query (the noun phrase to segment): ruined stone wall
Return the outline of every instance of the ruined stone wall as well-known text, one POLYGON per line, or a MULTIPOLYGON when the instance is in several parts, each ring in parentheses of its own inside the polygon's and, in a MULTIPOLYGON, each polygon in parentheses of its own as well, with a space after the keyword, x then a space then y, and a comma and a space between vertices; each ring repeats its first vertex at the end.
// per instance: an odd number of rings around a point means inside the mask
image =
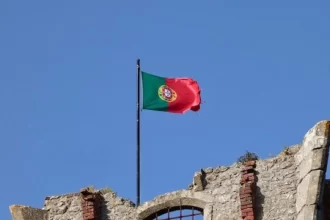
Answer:
MULTIPOLYGON (((119 197, 113 192, 109 190, 94 190, 92 187, 88 187, 81 190, 81 193, 76 193, 58 196, 47 197, 45 201, 44 210, 48 211, 48 220, 95 220, 99 219, 106 220, 134 220, 136 215, 136 209, 134 204, 128 200, 119 197), (100 204, 100 213, 96 212, 100 204), (96 195, 96 198, 92 197, 96 195), (88 192, 85 194, 86 190, 88 192)), ((32 219, 24 219, 27 220, 32 220, 32 219)), ((33 219, 36 220, 40 219, 33 219)))
POLYGON ((296 173, 296 166, 293 154, 297 151, 299 146, 294 146, 281 153, 282 154, 277 157, 261 161, 257 161, 256 168, 257 173, 256 192, 256 214, 257 219, 273 220, 277 219, 288 220, 295 219, 296 213, 295 205, 296 201, 297 180, 296 173))
POLYGON ((153 214, 171 207, 186 206, 193 206, 204 210, 204 220, 279 220, 316 220, 329 219, 330 190, 329 183, 325 181, 325 175, 329 149, 329 139, 330 121, 321 121, 308 131, 304 137, 302 143, 288 148, 275 157, 264 160, 251 161, 243 164, 235 163, 231 167, 221 166, 213 168, 207 168, 195 173, 192 185, 185 189, 160 195, 136 208, 131 201, 118 197, 114 192, 107 190, 84 189, 79 193, 58 196, 46 197, 44 210, 28 208, 21 206, 12 206, 11 211, 14 220, 147 220, 153 214))
MULTIPOLYGON (((205 210, 204 220, 233 220, 242 219, 242 202, 240 198, 240 194, 242 175, 241 169, 245 167, 240 164, 236 163, 229 167, 221 166, 214 168, 207 168, 195 174, 193 183, 188 190, 183 190, 160 196, 140 207, 138 211, 139 219, 143 219, 152 213, 160 210, 163 208, 162 204, 171 204, 171 206, 182 204, 183 199, 191 205, 206 209, 205 210), (204 205, 202 201, 207 201, 204 205)), ((297 166, 295 162, 294 155, 299 149, 299 144, 286 150, 278 156, 270 159, 257 161, 255 166, 256 186, 253 190, 255 195, 255 214, 253 219, 274 220, 294 220, 297 214, 295 207, 296 205, 297 183, 297 166)))
POLYGON ((136 209, 135 204, 128 200, 117 196, 114 192, 108 192, 103 195, 104 200, 104 204, 102 210, 102 220, 132 220, 136 219, 136 209))
MULTIPOLYGON (((181 190, 156 197, 155 199, 142 205, 137 209, 133 203, 117 196, 112 192, 102 193, 103 201, 101 215, 101 220, 125 220, 144 219, 153 213, 170 206, 189 205, 199 207, 204 209, 204 218, 207 220, 234 220, 241 219, 241 210, 240 193, 243 165, 236 163, 229 167, 223 166, 212 168, 207 168, 195 174, 193 184, 187 189, 181 190)), ((255 215, 255 219, 265 219, 269 220, 276 219, 295 219, 296 213, 295 207, 296 203, 297 177, 297 167, 295 163, 294 154, 299 148, 299 146, 294 146, 285 153, 273 158, 265 160, 257 161, 255 167, 256 174, 255 202, 256 206, 255 215)), ((80 193, 46 198, 45 207, 49 212, 49 220, 83 220, 82 199, 80 193)))
POLYGON ((322 194, 325 183, 325 178, 329 149, 329 141, 330 121, 321 121, 308 131, 304 138, 300 149, 295 156, 295 160, 297 165, 297 175, 298 179, 296 207, 297 215, 297 220, 309 219, 314 220, 323 218, 322 201, 322 194))
POLYGON ((44 210, 39 209, 27 206, 17 205, 13 205, 11 206, 10 207, 10 212, 12 216, 13 220, 48 220, 48 212, 44 210))
POLYGON ((48 197, 46 198, 44 206, 44 210, 48 210, 48 220, 82 220, 83 212, 82 214, 81 198, 80 193, 73 193, 75 194, 70 194, 58 196, 54 196, 48 197))
MULTIPOLYGON (((297 180, 296 171, 297 167, 294 158, 295 151, 296 153, 300 146, 294 146, 285 152, 276 157, 270 159, 258 161, 256 163, 255 169, 257 178, 255 192, 256 196, 255 201, 256 207, 256 219, 275 220, 279 219, 286 220, 293 219, 296 215, 295 205, 296 201, 297 180)), ((239 196, 240 182, 242 177, 241 170, 243 165, 235 164, 230 167, 221 166, 213 169, 209 168, 205 169, 205 187, 204 192, 213 197, 212 210, 213 219, 234 220, 240 219, 241 215, 241 204, 239 196)))
POLYGON ((143 219, 150 213, 158 211, 162 209, 162 204, 169 202, 173 205, 178 204, 177 200, 186 199, 189 203, 201 208, 205 208, 204 220, 223 220, 246 219, 252 220, 256 219, 261 220, 323 220, 321 213, 325 212, 321 208, 322 196, 324 185, 325 174, 329 148, 329 121, 321 121, 308 131, 304 137, 302 143, 286 149, 276 157, 264 160, 257 161, 254 170, 256 177, 255 187, 251 193, 252 197, 255 201, 255 207, 252 206, 253 211, 248 209, 253 214, 246 216, 242 208, 245 204, 246 200, 242 196, 240 190, 242 176, 240 172, 242 168, 238 163, 230 167, 226 167, 208 168, 195 174, 193 185, 188 189, 191 191, 183 190, 171 195, 163 196, 158 197, 139 208, 138 211, 139 219, 143 219), (205 200, 206 204, 201 203, 205 200))
POLYGON ((212 211, 214 219, 226 219, 230 220, 239 219, 240 215, 240 208, 239 193, 241 174, 241 170, 239 164, 235 164, 230 167, 220 166, 213 169, 211 168, 205 169, 206 173, 205 180, 206 180, 205 193, 206 193, 213 197, 214 202, 212 205, 212 211))

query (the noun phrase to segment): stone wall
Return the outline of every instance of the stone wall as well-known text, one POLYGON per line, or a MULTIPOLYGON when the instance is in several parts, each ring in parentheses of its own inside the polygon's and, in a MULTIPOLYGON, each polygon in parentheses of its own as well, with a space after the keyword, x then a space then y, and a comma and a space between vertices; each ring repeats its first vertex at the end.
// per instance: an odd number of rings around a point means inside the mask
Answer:
POLYGON ((83 189, 82 188, 81 193, 76 193, 58 196, 47 197, 45 202, 44 209, 48 211, 49 215, 48 220, 84 220, 88 219, 117 220, 134 220, 136 213, 136 209, 134 204, 128 200, 118 197, 115 193, 108 189, 94 190, 93 187, 87 187, 83 189), (85 198, 89 195, 96 195, 102 197, 97 200, 90 200, 85 198), (99 205, 98 203, 100 203, 101 208, 100 212, 100 216, 96 211, 99 205), (88 207, 86 207, 85 204, 90 202, 92 204, 88 207))
POLYGON ((297 171, 298 180, 297 193, 296 210, 298 214, 297 216, 297 220, 301 220, 308 219, 312 220, 321 219, 323 215, 321 208, 322 194, 325 183, 325 176, 329 150, 329 142, 330 121, 321 121, 308 131, 304 138, 300 149, 295 156, 295 161, 298 166, 297 171))
MULTIPOLYGON (((195 174, 193 183, 188 190, 179 191, 166 197, 162 196, 155 198, 154 200, 142 205, 139 209, 138 214, 143 213, 152 208, 148 213, 152 213, 161 210, 163 207, 159 204, 164 204, 170 200, 172 206, 176 204, 187 205, 191 205, 202 208, 207 208, 205 220, 234 220, 241 219, 241 204, 240 200, 241 174, 242 165, 236 163, 229 167, 221 166, 214 168, 207 168, 195 174), (188 204, 183 203, 184 199, 191 202, 188 204), (175 201, 181 199, 181 203, 175 201), (205 204, 200 201, 208 201, 205 204)), ((294 154, 300 149, 298 144, 287 149, 282 153, 276 157, 270 159, 257 161, 255 168, 256 182, 255 193, 255 197, 256 210, 255 219, 273 220, 288 220, 295 219, 296 214, 295 203, 296 205, 297 175, 297 167, 295 163, 294 154)), ((143 214, 139 219, 144 219, 147 215, 143 214)))
POLYGON ((212 211, 214 219, 221 219, 236 220, 240 218, 240 207, 239 194, 241 175, 241 170, 239 165, 235 163, 235 164, 230 167, 220 166, 213 169, 211 168, 206 169, 206 177, 205 175, 206 185, 204 191, 213 197, 212 211))
POLYGON ((294 156, 295 152, 298 150, 299 146, 294 146, 287 149, 278 156, 267 160, 257 161, 256 168, 257 174, 256 191, 257 189, 256 202, 256 219, 275 220, 275 219, 288 220, 295 219, 296 213, 295 207, 297 184, 296 169, 297 167, 295 163, 294 156))
MULTIPOLYGON (((285 220, 306 219, 310 220, 323 219, 320 214, 321 210, 317 211, 320 205, 322 189, 324 185, 325 173, 329 148, 328 144, 329 128, 329 121, 321 121, 308 131, 304 137, 302 143, 287 148, 276 157, 264 160, 257 161, 255 169, 256 175, 255 217, 249 219, 269 220, 278 219, 285 220)), ((182 191, 178 197, 167 196, 172 205, 179 204, 175 200, 184 199, 188 200, 195 206, 206 209, 204 220, 221 220, 242 219, 241 212, 242 204, 239 197, 240 179, 240 164, 235 164, 230 167, 226 167, 208 168, 194 174, 194 181, 189 190, 200 193, 197 199, 195 193, 190 193, 190 197, 183 196, 190 192, 182 191), (205 205, 200 201, 208 201, 205 205), (208 199, 204 198, 212 197, 208 199)), ((159 211, 168 200, 164 201, 164 197, 160 196, 149 202, 139 208, 138 214, 141 220, 146 216, 140 213, 159 211)))
POLYGON ((330 186, 324 181, 329 150, 328 141, 330 121, 321 121, 308 131, 304 137, 302 143, 287 148, 277 156, 270 159, 253 161, 253 166, 249 163, 241 164, 235 163, 231 166, 221 166, 203 169, 195 173, 192 184, 188 188, 158 196, 136 208, 131 201, 119 197, 110 190, 83 190, 79 193, 58 196, 46 197, 44 210, 28 208, 21 206, 12 206, 11 211, 14 220, 148 220, 152 214, 166 210, 170 207, 187 206, 193 206, 204 210, 204 220, 236 220, 240 219, 249 220, 321 220, 329 215, 327 211, 330 207, 330 198, 326 197, 330 192, 330 186))
POLYGON ((108 192, 103 194, 104 202, 102 210, 102 220, 132 220, 136 219, 136 208, 134 203, 129 200, 119 197, 113 192, 108 192))
POLYGON ((18 205, 14 205, 10 206, 10 212, 12 216, 13 220, 48 220, 48 213, 47 211, 31 207, 18 205))
POLYGON ((83 220, 82 215, 83 217, 81 202, 81 197, 80 193, 75 193, 73 194, 69 194, 57 196, 46 197, 44 206, 44 210, 47 210, 49 215, 48 220, 83 220))

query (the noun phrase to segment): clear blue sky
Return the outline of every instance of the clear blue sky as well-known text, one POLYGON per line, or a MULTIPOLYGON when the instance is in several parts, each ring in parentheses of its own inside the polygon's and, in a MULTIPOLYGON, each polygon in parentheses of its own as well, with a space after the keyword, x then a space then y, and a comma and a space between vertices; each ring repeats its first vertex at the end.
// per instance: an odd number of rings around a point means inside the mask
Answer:
POLYGON ((277 154, 286 146, 300 142, 307 131, 318 121, 330 118, 329 88, 330 82, 330 5, 329 1, 286 0, 268 1, 108 1, 53 1, 35 0, 27 1, 1 0, 0 5, 0 110, 1 182, 0 219, 10 219, 8 205, 21 204, 42 207, 45 196, 79 191, 82 187, 93 185, 98 188, 109 186, 121 196, 135 201, 136 109, 136 59, 140 57, 142 70, 166 77, 192 77, 200 83, 204 103, 200 112, 180 115, 149 111, 142 111, 141 198, 143 202, 159 194, 188 187, 192 180, 194 172, 202 168, 221 165, 230 165, 247 150, 255 152, 262 158, 277 154))

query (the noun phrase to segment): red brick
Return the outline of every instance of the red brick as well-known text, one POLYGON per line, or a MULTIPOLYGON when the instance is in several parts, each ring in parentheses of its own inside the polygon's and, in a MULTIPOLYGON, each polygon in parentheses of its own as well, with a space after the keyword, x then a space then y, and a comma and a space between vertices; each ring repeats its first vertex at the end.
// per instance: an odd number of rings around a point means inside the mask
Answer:
POLYGON ((243 210, 241 212, 241 217, 252 216, 254 216, 254 213, 252 212, 250 212, 243 210))
POLYGON ((253 210, 252 212, 248 212, 248 216, 254 216, 253 210))
POLYGON ((244 190, 243 190, 238 194, 241 195, 246 195, 244 194, 252 195, 251 190, 252 192, 251 188, 244 188, 244 190))
POLYGON ((250 189, 246 189, 245 188, 244 193, 252 193, 252 190, 250 189))
POLYGON ((87 192, 82 195, 83 197, 81 202, 83 214, 83 220, 97 220, 99 215, 100 209, 100 201, 99 201, 101 197, 99 194, 89 193, 87 192))
POLYGON ((252 197, 252 194, 250 193, 240 193, 240 198, 252 197))
POLYGON ((246 186, 252 187, 251 188, 255 186, 255 184, 251 183, 246 183, 246 186))
POLYGON ((252 195, 244 195, 240 196, 241 201, 242 199, 247 200, 252 200, 253 196, 252 198, 252 195))
POLYGON ((254 161, 250 161, 246 163, 245 162, 245 167, 242 168, 241 172, 242 174, 240 182, 242 186, 239 191, 240 200, 241 206, 241 217, 245 220, 254 220, 253 201, 253 196, 256 184, 255 185, 256 177, 256 176, 253 171, 256 164, 256 162, 254 161))
MULTIPOLYGON (((252 198, 242 198, 244 199, 240 199, 241 204, 242 204, 246 202, 251 202, 252 202, 252 198)), ((248 203, 248 204, 249 204, 250 203, 248 203)), ((251 203, 251 204, 252 204, 253 203, 251 203)), ((244 204, 244 205, 245 205, 246 204, 244 204)))
POLYGON ((253 212, 253 208, 247 208, 243 210, 246 212, 250 212, 248 213, 253 212))
POLYGON ((241 187, 245 190, 243 191, 249 190, 253 189, 252 188, 250 184, 245 185, 244 187, 241 187))
POLYGON ((243 202, 250 201, 252 199, 248 198, 240 198, 240 202, 242 203, 243 202))
POLYGON ((253 182, 249 181, 244 184, 245 189, 246 187, 251 189, 255 189, 255 187, 256 185, 254 181, 253 182))
POLYGON ((247 205, 252 204, 252 201, 244 201, 246 202, 242 202, 241 205, 247 205))
POLYGON ((241 206, 241 210, 244 210, 248 208, 252 208, 253 206, 253 204, 249 204, 247 205, 243 205, 241 206))
POLYGON ((239 194, 241 195, 246 194, 252 194, 252 190, 248 188, 247 188, 240 190, 239 194))

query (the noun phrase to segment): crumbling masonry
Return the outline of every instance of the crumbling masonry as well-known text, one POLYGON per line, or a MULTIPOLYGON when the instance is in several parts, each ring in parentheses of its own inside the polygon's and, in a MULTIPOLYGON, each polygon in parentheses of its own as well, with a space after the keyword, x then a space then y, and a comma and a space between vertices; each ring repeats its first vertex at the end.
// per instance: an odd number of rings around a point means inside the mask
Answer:
POLYGON ((204 169, 194 175, 193 184, 187 189, 168 193, 157 197, 137 207, 132 202, 119 197, 114 193, 108 190, 96 190, 90 187, 83 189, 77 193, 56 196, 46 197, 44 207, 39 209, 18 205, 11 205, 10 211, 14 220, 150 220, 167 213, 176 210, 179 216, 183 216, 182 209, 192 209, 191 217, 198 212, 202 213, 204 220, 301 220, 330 220, 330 181, 325 179, 329 151, 330 121, 321 121, 309 130, 304 137, 301 143, 290 147, 286 149, 276 157, 264 160, 251 160, 241 164, 236 163, 229 167, 222 166, 204 169))

